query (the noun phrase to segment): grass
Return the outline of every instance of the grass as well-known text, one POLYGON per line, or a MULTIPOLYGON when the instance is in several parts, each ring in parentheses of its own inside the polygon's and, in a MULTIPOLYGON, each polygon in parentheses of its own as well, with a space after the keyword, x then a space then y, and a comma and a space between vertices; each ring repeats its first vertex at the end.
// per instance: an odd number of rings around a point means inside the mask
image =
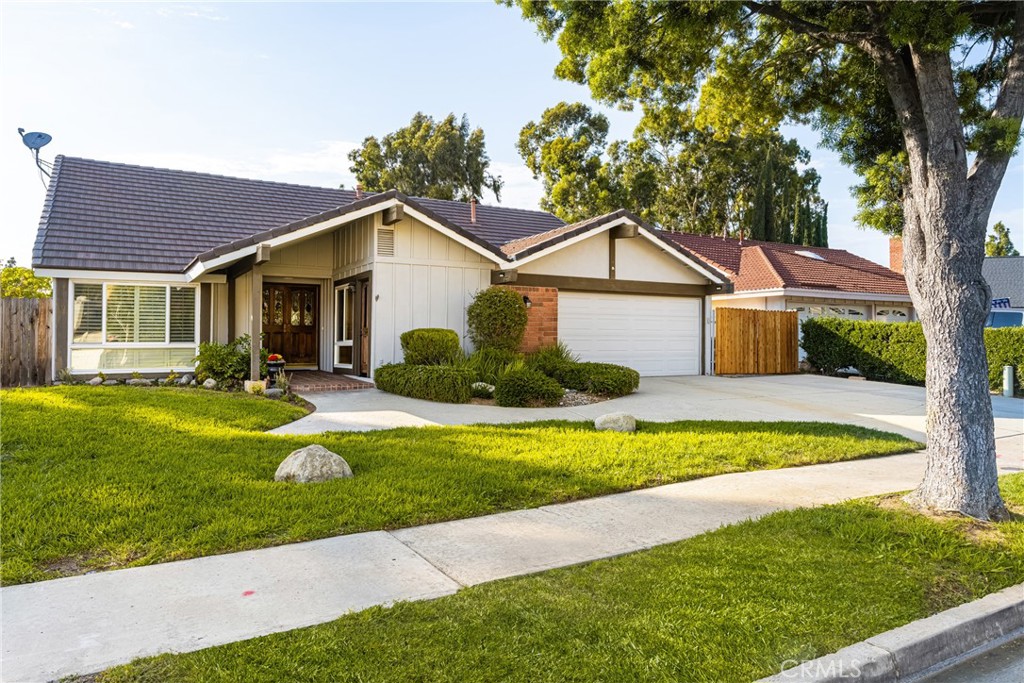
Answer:
POLYGON ((920 445, 899 436, 852 426, 821 423, 767 423, 707 422, 642 423, 635 434, 596 432, 586 423, 551 422, 498 426, 446 427, 288 437, 261 433, 303 415, 301 408, 247 396, 189 390, 124 387, 60 387, 2 392, 2 487, 0 491, 2 582, 10 585, 87 571, 144 564, 286 543, 366 530, 393 528, 522 508, 723 473, 826 462, 909 451, 920 445), (293 449, 316 442, 347 458, 356 478, 311 485, 274 483, 272 477, 280 461, 293 449))
MULTIPOLYGON (((321 625, 181 655, 165 655, 113 669, 97 677, 100 683, 184 681, 429 681, 433 682, 654 681, 743 681, 777 673, 784 665, 818 657, 887 630, 1024 581, 1024 520, 985 525, 983 532, 961 521, 932 519, 873 501, 857 501, 834 506, 782 512, 648 551, 525 577, 484 584, 438 600, 370 609, 321 625)), ((1011 506, 1024 507, 1024 474, 1003 478, 1004 495, 1011 506)))

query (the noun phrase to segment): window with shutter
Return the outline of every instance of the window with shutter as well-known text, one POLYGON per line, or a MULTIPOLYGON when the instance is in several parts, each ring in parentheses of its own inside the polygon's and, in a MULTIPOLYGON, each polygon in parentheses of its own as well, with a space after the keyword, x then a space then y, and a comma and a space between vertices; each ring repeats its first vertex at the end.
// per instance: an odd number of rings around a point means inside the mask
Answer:
POLYGON ((170 318, 169 322, 170 336, 169 342, 194 342, 196 321, 195 308, 195 301, 196 289, 191 287, 170 287, 170 318))

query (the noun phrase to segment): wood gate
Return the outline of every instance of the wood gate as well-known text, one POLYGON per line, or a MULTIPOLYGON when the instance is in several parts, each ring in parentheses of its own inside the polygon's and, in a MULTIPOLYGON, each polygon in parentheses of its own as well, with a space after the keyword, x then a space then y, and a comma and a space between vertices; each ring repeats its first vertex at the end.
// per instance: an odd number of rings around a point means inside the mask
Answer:
POLYGON ((51 381, 51 298, 1 298, 0 303, 0 370, 0 387, 45 385, 51 381))
POLYGON ((798 372, 798 315, 796 311, 771 311, 731 308, 716 308, 715 313, 716 318, 715 337, 715 374, 722 375, 783 374, 798 372))

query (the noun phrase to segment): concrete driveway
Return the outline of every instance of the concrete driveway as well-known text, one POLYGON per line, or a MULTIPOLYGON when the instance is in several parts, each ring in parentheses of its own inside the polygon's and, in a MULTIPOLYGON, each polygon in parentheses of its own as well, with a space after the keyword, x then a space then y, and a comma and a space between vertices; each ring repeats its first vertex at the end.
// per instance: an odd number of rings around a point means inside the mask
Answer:
MULTIPOLYGON (((778 376, 726 377, 699 376, 643 379, 639 391, 627 397, 581 407, 538 409, 517 409, 488 406, 442 404, 396 396, 375 389, 369 390, 310 394, 303 396, 318 408, 313 414, 273 431, 284 434, 309 434, 327 431, 362 431, 403 426, 414 426, 517 422, 549 419, 588 420, 609 412, 624 411, 649 422, 694 419, 773 421, 782 420, 821 421, 848 423, 896 432, 923 442, 925 426, 925 389, 893 384, 807 375, 778 376)), ((1024 400, 992 396, 998 452, 1003 467, 1024 469, 1024 400)))

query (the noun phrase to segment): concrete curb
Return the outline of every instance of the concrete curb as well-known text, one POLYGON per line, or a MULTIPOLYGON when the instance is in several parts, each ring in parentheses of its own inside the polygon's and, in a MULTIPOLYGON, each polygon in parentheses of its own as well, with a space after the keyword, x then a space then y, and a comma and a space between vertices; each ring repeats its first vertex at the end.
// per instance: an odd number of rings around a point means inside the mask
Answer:
POLYGON ((884 682, 913 682, 1010 641, 1024 636, 1024 584, 1018 584, 979 599, 878 635, 823 657, 800 664, 770 677, 762 679, 757 683, 792 683, 796 681, 826 683, 855 680, 865 683, 884 682))

